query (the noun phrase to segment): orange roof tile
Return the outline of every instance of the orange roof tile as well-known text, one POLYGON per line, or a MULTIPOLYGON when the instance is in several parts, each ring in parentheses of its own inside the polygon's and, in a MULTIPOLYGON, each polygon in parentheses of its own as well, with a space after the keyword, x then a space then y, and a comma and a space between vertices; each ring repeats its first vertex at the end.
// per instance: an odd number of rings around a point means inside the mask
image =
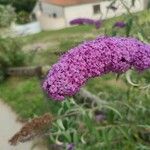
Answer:
POLYGON ((65 6, 75 5, 87 3, 91 3, 103 1, 101 0, 42 0, 43 2, 52 4, 56 5, 65 6))

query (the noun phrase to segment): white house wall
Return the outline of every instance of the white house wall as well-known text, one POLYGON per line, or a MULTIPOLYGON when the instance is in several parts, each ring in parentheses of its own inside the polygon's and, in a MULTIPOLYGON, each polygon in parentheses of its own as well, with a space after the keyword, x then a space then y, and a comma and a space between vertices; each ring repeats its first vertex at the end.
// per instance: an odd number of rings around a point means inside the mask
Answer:
POLYGON ((72 6, 66 7, 65 6, 64 11, 65 15, 67 24, 69 27, 69 22, 74 19, 79 18, 86 18, 99 19, 100 17, 99 13, 98 15, 94 15, 93 12, 92 6, 97 4, 101 4, 99 3, 95 3, 91 4, 91 3, 89 4, 84 4, 72 6))
POLYGON ((66 23, 65 21, 63 7, 58 6, 50 4, 49 4, 42 2, 41 6, 42 8, 42 12, 39 5, 39 2, 38 2, 35 7, 33 11, 33 12, 36 16, 37 19, 40 23, 42 30, 55 30, 59 29, 64 28, 66 27, 66 23), (56 15, 56 17, 53 16, 54 12, 56 15))
MULTIPOLYGON (((112 1, 103 1, 98 3, 94 3, 78 5, 66 7, 64 9, 65 16, 66 18, 67 26, 69 26, 69 22, 74 19, 79 18, 83 18, 100 19, 104 19, 113 17, 118 16, 126 12, 127 11, 124 6, 120 3, 120 0, 118 0, 115 5, 115 6, 119 8, 115 11, 109 9, 109 11, 107 11, 107 7, 109 6, 112 1), (94 14, 93 11, 93 6, 99 4, 100 4, 101 10, 102 13, 98 14, 94 14)), ((134 7, 131 7, 130 11, 132 12, 136 12, 140 11, 144 9, 144 0, 136 0, 135 3, 134 7)), ((131 6, 131 1, 133 0, 124 0, 125 4, 129 7, 131 6)))
POLYGON ((40 23, 42 29, 45 30, 54 30, 61 29, 65 27, 66 27, 65 20, 63 17, 55 18, 53 18, 43 14, 42 13, 39 17, 38 15, 38 20, 40 23))
MULTIPOLYGON (((42 2, 41 5, 43 11, 41 12, 47 15, 48 16, 52 17, 54 13, 58 16, 56 17, 62 17, 63 15, 63 7, 54 5, 52 4, 50 4, 42 2)), ((38 2, 35 7, 33 11, 33 13, 37 14, 36 13, 40 10, 39 2, 38 2)))
MULTIPOLYGON (((40 10, 40 6, 38 1, 33 11, 36 15, 37 19, 40 23, 43 30, 56 29, 64 28, 70 26, 69 22, 74 19, 78 18, 82 18, 101 19, 105 19, 110 18, 121 15, 127 11, 123 5, 121 4, 120 0, 117 0, 117 1, 114 6, 118 8, 116 11, 109 9, 109 11, 107 11, 107 7, 109 6, 112 1, 108 0, 104 0, 106 1, 102 1, 95 3, 83 4, 79 5, 69 6, 64 7, 46 3, 42 2, 42 11, 40 10), (99 4, 101 8, 101 13, 97 14, 94 14, 93 10, 93 6, 99 4), (56 15, 56 17, 53 16, 54 12, 56 15)), ((145 6, 145 4, 144 4, 146 0, 136 0, 135 3, 134 7, 131 7, 131 1, 133 0, 124 0, 125 4, 129 7, 131 12, 137 12, 143 10, 145 6)))

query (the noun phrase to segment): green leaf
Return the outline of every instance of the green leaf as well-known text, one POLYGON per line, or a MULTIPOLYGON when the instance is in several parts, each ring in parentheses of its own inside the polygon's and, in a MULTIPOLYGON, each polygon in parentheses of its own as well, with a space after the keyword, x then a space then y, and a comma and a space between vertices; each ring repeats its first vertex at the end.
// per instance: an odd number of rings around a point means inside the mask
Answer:
POLYGON ((86 142, 84 138, 84 133, 81 137, 81 142, 84 144, 86 144, 86 142))
POLYGON ((120 127, 117 128, 120 130, 120 131, 124 136, 125 137, 129 140, 131 139, 128 134, 128 132, 127 134, 125 130, 124 132, 124 129, 120 127))
POLYGON ((113 111, 114 112, 122 119, 122 116, 120 112, 116 109, 108 105, 105 105, 105 108, 107 108, 113 111))
POLYGON ((140 32, 138 32, 138 38, 145 43, 147 43, 148 45, 148 43, 144 38, 143 34, 140 32))
POLYGON ((73 140, 76 145, 79 141, 79 139, 78 134, 76 130, 74 130, 73 135, 73 140))
POLYGON ((71 141, 71 136, 69 131, 65 131, 67 132, 63 133, 64 137, 69 141, 66 141, 70 143, 71 141))
POLYGON ((126 78, 129 84, 132 84, 130 85, 137 87, 141 85, 139 84, 133 83, 131 79, 131 77, 132 71, 130 70, 128 71, 127 71, 125 75, 126 75, 126 78))
POLYGON ((133 23, 133 18, 129 18, 127 22, 126 29, 126 36, 129 37, 132 29, 133 23))
POLYGON ((58 119, 57 122, 58 126, 63 130, 65 130, 65 128, 61 119, 58 119))

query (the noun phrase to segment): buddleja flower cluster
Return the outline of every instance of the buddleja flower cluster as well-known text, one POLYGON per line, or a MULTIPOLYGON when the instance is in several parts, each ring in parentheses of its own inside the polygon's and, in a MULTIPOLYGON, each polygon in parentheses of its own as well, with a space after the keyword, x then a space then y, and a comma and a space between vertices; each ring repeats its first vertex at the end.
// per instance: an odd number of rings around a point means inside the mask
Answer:
POLYGON ((121 73, 125 72, 132 67, 139 71, 150 68, 150 45, 142 43, 136 39, 132 38, 118 37, 98 37, 96 40, 88 41, 72 49, 61 57, 58 63, 54 64, 48 74, 43 84, 43 87, 50 97, 56 100, 64 100, 66 96, 71 96, 77 93, 80 89, 86 82, 89 78, 93 78, 99 76, 101 76, 110 72, 121 73))
POLYGON ((86 25, 84 24, 89 25, 95 25, 96 29, 99 29, 101 27, 101 23, 103 23, 99 20, 95 20, 86 18, 78 18, 76 19, 75 19, 71 21, 70 22, 71 25, 86 25))

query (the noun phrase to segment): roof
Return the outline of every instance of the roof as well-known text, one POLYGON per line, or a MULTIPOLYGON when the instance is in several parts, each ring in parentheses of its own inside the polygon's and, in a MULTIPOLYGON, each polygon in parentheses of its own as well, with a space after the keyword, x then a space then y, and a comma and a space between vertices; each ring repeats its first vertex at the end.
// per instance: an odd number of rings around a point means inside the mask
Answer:
POLYGON ((82 4, 90 3, 99 2, 103 0, 40 0, 43 2, 56 5, 64 6, 68 6, 82 4))

